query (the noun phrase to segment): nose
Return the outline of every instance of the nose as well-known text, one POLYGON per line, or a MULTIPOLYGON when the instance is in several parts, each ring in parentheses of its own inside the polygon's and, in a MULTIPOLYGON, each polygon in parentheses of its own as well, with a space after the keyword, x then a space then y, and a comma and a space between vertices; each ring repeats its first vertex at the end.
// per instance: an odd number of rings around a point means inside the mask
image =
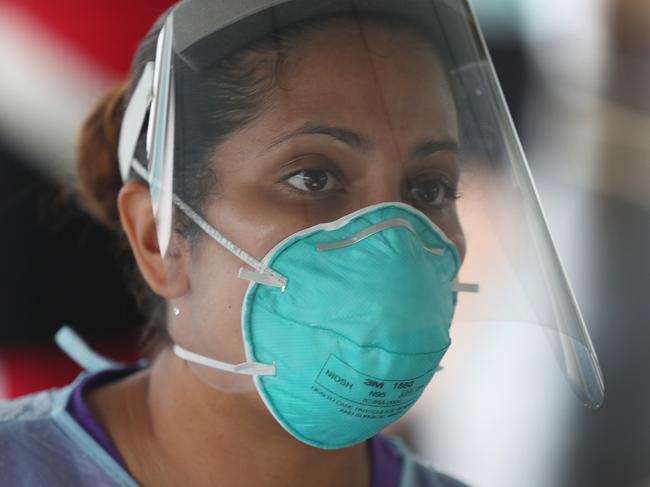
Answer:
POLYGON ((375 187, 361 195, 362 196, 361 201, 359 201, 360 208, 388 202, 396 202, 407 203, 405 196, 397 185, 392 186, 387 184, 385 188, 379 188, 375 187))
POLYGON ((355 202, 359 207, 364 207, 387 202, 397 202, 408 203, 407 198, 407 182, 404 181, 404 175, 402 171, 393 167, 387 166, 381 170, 376 170, 369 174, 364 184, 363 190, 357 193, 360 201, 355 202))

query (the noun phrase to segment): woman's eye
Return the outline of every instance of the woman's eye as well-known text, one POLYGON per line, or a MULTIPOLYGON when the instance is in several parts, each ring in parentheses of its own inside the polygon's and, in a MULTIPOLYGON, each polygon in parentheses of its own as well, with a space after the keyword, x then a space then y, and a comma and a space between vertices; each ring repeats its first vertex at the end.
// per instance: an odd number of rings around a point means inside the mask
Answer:
POLYGON ((295 173, 287 179, 288 183, 295 188, 307 192, 321 192, 334 189, 339 189, 341 185, 337 178, 330 171, 319 169, 306 169, 299 172, 295 173))
POLYGON ((445 181, 437 179, 439 180, 430 180, 419 183, 412 188, 410 192, 412 197, 416 203, 423 204, 432 207, 440 207, 444 205, 446 201, 452 201, 458 199, 459 196, 455 188, 445 181))

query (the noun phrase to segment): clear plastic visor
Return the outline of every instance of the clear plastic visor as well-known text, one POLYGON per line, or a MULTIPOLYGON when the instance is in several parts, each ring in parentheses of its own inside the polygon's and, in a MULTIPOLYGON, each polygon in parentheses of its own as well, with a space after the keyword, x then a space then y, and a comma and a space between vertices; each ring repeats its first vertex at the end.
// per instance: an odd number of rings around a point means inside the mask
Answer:
MULTIPOLYGON (((247 355, 241 327, 242 305, 250 282, 239 277, 240 269, 254 270, 236 252, 188 218, 188 207, 234 246, 259 261, 283 239, 306 228, 334 220, 365 207, 388 201, 407 203, 427 215, 456 246, 463 260, 459 279, 480 284, 480 293, 459 295, 453 328, 508 322, 546 336, 570 384, 585 404, 596 407, 603 401, 603 382, 596 355, 549 232, 531 176, 475 19, 466 2, 453 0, 286 2, 244 2, 238 7, 197 0, 186 2, 171 13, 159 40, 148 129, 148 173, 160 244, 173 297, 169 300, 168 326, 175 342, 194 354, 237 365, 251 360, 247 355)), ((202 380, 225 390, 247 391, 253 388, 252 378, 191 363, 202 380)))

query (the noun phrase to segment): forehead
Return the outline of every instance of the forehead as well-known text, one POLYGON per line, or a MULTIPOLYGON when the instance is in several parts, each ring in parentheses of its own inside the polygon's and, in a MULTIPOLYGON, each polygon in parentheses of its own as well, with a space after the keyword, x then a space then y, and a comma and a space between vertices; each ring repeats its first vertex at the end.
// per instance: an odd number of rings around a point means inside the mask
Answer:
POLYGON ((454 135, 456 123, 452 97, 441 65, 431 45, 419 35, 403 29, 347 21, 324 26, 312 32, 303 40, 280 54, 281 58, 276 71, 276 88, 273 92, 271 105, 277 114, 282 114, 286 117, 305 116, 344 124, 363 125, 369 131, 386 130, 388 126, 401 131, 427 130, 430 135, 454 135))

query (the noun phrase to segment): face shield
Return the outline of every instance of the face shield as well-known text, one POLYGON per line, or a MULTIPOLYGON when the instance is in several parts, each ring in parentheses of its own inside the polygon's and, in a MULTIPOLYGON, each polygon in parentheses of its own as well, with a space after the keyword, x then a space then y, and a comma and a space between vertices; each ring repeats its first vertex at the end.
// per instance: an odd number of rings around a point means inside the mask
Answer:
MULTIPOLYGON (((531 176, 476 21, 465 0, 425 0, 240 1, 188 0, 178 5, 168 16, 159 37, 156 61, 145 68, 127 109, 122 128, 119 151, 123 179, 140 176, 148 181, 169 291, 168 325, 177 352, 203 381, 219 389, 241 392, 268 387, 290 369, 302 368, 283 359, 293 352, 318 364, 317 370, 306 367, 296 382, 351 411, 360 404, 391 408, 387 417, 396 418, 420 395, 449 343, 447 321, 459 326, 482 326, 491 322, 507 322, 543 332, 572 388, 587 406, 598 407, 603 399, 603 382, 596 355, 548 229, 531 176), (356 329, 366 326, 363 337, 379 348, 400 344, 396 353, 428 356, 412 370, 379 372, 385 359, 376 355, 359 365, 349 344, 364 348, 356 329), (303 326, 323 333, 310 342, 300 337, 303 326), (432 324, 416 330, 409 321, 432 324)), ((260 395, 278 418, 274 405, 290 398, 296 389, 290 388, 260 395)))

